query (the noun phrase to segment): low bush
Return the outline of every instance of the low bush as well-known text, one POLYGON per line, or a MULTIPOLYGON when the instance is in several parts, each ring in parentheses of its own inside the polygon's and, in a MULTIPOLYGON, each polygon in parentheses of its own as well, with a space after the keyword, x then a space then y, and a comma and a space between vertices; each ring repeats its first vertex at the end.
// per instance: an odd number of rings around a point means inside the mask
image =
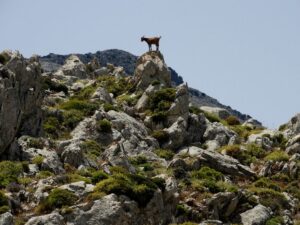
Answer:
POLYGON ((207 119, 211 122, 213 123, 214 122, 221 122, 222 120, 217 116, 215 114, 204 111, 204 114, 207 119))
POLYGON ((50 77, 44 77, 43 80, 43 88, 44 90, 48 90, 48 89, 55 92, 64 92, 67 96, 68 94, 68 87, 66 85, 62 84, 52 81, 50 77))
POLYGON ((285 152, 281 150, 276 150, 272 152, 265 157, 266 160, 279 161, 288 161, 289 159, 289 155, 285 152))
POLYGON ((280 216, 276 216, 278 217, 274 217, 268 220, 267 219, 266 225, 279 225, 284 224, 284 219, 280 216))
POLYGON ((169 136, 167 132, 163 130, 156 130, 152 133, 152 137, 154 137, 159 143, 161 145, 169 140, 169 136))
POLYGON ((222 173, 215 170, 209 167, 203 166, 205 167, 203 167, 197 171, 192 171, 191 176, 194 178, 200 179, 211 180, 216 182, 217 181, 223 180, 223 175, 222 173))
POLYGON ((47 117, 43 124, 43 129, 46 133, 48 136, 53 137, 53 138, 58 136, 58 130, 60 127, 60 121, 55 117, 49 116, 51 117, 47 117))
POLYGON ((40 155, 35 156, 32 160, 32 163, 35 164, 40 167, 42 164, 44 160, 44 157, 40 155))
POLYGON ((0 214, 4 213, 10 210, 9 205, 8 207, 9 203, 8 200, 4 193, 5 192, 0 191, 0 214))
POLYGON ((61 109, 68 110, 77 110, 83 112, 85 116, 92 115, 94 111, 98 108, 98 104, 82 100, 76 99, 71 99, 68 101, 63 103, 59 106, 61 109))
POLYGON ((97 183, 95 190, 97 192, 103 192, 107 194, 114 193, 118 195, 125 195, 134 200, 142 207, 145 207, 152 198, 154 193, 158 187, 154 182, 147 178, 140 175, 134 175, 126 173, 115 173, 108 178, 97 183))
POLYGON ((238 118, 232 115, 231 115, 225 119, 226 123, 231 126, 240 125, 240 122, 238 118))
POLYGON ((30 139, 29 137, 28 143, 28 147, 34 148, 41 149, 44 147, 44 143, 42 139, 38 138, 35 138, 31 137, 30 139))
POLYGON ((281 191, 280 187, 273 181, 272 181, 268 178, 262 177, 264 178, 261 178, 253 183, 254 188, 255 187, 264 188, 272 189, 276 191, 281 191))
POLYGON ((172 88, 164 88, 162 89, 161 89, 149 96, 149 101, 150 109, 154 111, 161 111, 168 110, 172 102, 174 102, 176 95, 176 89, 172 88))
POLYGON ((1 162, 0 163, 0 187, 5 187, 9 184, 13 182, 17 182, 18 178, 23 172, 23 168, 22 164, 18 162, 7 161, 3 161, 1 162))
POLYGON ((0 56, 0 63, 4 65, 9 61, 9 56, 6 54, 5 53, 1 53, 0 56))
POLYGON ((78 198, 73 192, 67 190, 56 188, 51 191, 48 196, 44 201, 42 201, 38 207, 38 212, 41 213, 45 212, 49 212, 55 209, 56 208, 61 208, 64 206, 70 206, 74 204, 78 198))
POLYGON ((203 112, 199 107, 194 106, 190 106, 189 108, 189 112, 194 114, 199 115, 200 113, 204 113, 203 112))
POLYGON ((154 153, 158 155, 158 156, 167 160, 171 160, 175 154, 174 153, 172 150, 168 149, 157 149, 153 152, 156 152, 154 153))
POLYGON ((106 119, 104 119, 97 121, 97 122, 96 126, 98 131, 101 132, 107 133, 111 132, 111 122, 106 119))
POLYGON ((152 116, 151 117, 153 122, 157 124, 160 123, 165 123, 167 120, 167 116, 168 116, 167 112, 161 111, 157 112, 152 113, 152 116))
POLYGON ((118 111, 118 109, 116 107, 109 103, 104 103, 103 106, 104 111, 107 112, 111 110, 118 111))
POLYGON ((82 111, 75 109, 70 109, 72 110, 64 111, 63 114, 63 121, 62 125, 68 128, 69 129, 74 129, 78 124, 78 123, 84 119, 84 113, 82 111))
POLYGON ((87 140, 83 142, 80 146, 83 151, 88 155, 98 157, 100 156, 104 149, 103 148, 100 144, 93 140, 87 140))
POLYGON ((93 184, 95 184, 103 180, 108 178, 108 175, 104 172, 101 170, 97 171, 96 171, 92 173, 92 175, 91 180, 93 184))

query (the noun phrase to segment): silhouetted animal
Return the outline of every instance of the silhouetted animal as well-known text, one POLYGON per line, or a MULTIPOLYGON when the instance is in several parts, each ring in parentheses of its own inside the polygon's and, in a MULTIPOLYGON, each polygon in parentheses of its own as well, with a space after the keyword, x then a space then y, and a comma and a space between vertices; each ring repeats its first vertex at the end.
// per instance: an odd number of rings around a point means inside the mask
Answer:
POLYGON ((147 38, 143 36, 141 39, 142 43, 143 41, 147 42, 149 49, 149 51, 152 51, 152 45, 156 45, 156 51, 159 51, 159 41, 161 37, 162 36, 158 37, 155 37, 147 38))

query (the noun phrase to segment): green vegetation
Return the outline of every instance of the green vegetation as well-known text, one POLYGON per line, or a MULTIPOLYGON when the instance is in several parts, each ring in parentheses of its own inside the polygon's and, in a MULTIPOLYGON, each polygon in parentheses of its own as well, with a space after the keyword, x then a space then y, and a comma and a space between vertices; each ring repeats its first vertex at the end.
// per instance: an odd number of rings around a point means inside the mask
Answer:
POLYGON ((279 161, 288 161, 289 159, 289 155, 285 152, 281 150, 276 150, 272 152, 265 157, 266 160, 279 161))
POLYGON ((100 144, 93 140, 85 140, 80 146, 81 148, 85 153, 88 156, 92 159, 95 159, 99 157, 103 151, 104 150, 102 146, 100 144))
POLYGON ((1 53, 0 56, 0 63, 4 65, 10 60, 10 59, 9 55, 5 53, 1 53))
POLYGON ((46 90, 50 90, 56 92, 64 92, 67 96, 68 94, 68 87, 66 85, 62 84, 52 81, 50 77, 43 77, 43 89, 46 90))
POLYGON ((96 126, 98 131, 101 132, 107 133, 111 132, 111 122, 106 119, 104 119, 97 121, 97 122, 96 126))
POLYGON ((175 154, 172 150, 168 149, 156 149, 154 152, 160 157, 165 159, 167 160, 171 160, 175 154))
POLYGON ((219 117, 212 113, 210 113, 206 111, 204 111, 204 114, 207 119, 211 122, 213 123, 214 122, 221 122, 222 121, 219 117))
POLYGON ((253 183, 254 188, 255 187, 264 188, 272 189, 276 191, 281 191, 280 187, 274 182, 272 181, 268 178, 262 177, 264 178, 261 178, 253 183))
POLYGON ((278 217, 274 217, 270 219, 266 222, 266 225, 279 225, 284 224, 284 219, 280 216, 276 216, 278 217))
POLYGON ((225 119, 226 123, 231 126, 240 125, 240 122, 238 118, 232 115, 231 115, 225 119))
POLYGON ((153 122, 158 124, 159 123, 165 123, 167 119, 168 114, 166 113, 168 112, 162 111, 158 111, 160 112, 156 112, 152 113, 152 116, 151 117, 153 122))
POLYGON ((136 105, 137 102, 140 96, 133 96, 126 94, 124 94, 119 96, 118 95, 117 102, 120 104, 124 102, 126 102, 128 106, 132 106, 136 105))
POLYGON ((70 206, 74 204, 78 198, 73 192, 66 190, 57 188, 55 189, 54 189, 50 192, 48 197, 43 201, 40 204, 37 209, 38 213, 50 212, 56 208, 61 208, 64 206, 70 206))
POLYGON ((154 182, 147 178, 140 175, 134 175, 126 173, 115 173, 108 178, 99 182, 96 186, 95 191, 98 192, 103 192, 107 194, 114 193, 118 195, 125 195, 134 200, 142 207, 145 207, 152 197, 154 193, 158 187, 154 182))
POLYGON ((42 139, 38 138, 36 138, 30 137, 28 141, 28 147, 40 149, 43 149, 44 145, 44 143, 42 139))
POLYGON ((132 87, 132 85, 129 81, 128 83, 128 78, 115 78, 117 77, 106 75, 108 76, 102 76, 97 79, 97 81, 99 84, 101 86, 106 89, 109 93, 111 93, 116 97, 127 92, 128 91, 130 91, 132 87))
POLYGON ((2 214, 10 210, 8 200, 4 193, 5 192, 0 191, 0 214, 2 214))
POLYGON ((108 178, 108 175, 104 172, 101 170, 97 171, 96 171, 92 173, 92 175, 91 180, 93 184, 95 184, 103 180, 108 178))
POLYGON ((72 109, 71 110, 65 111, 63 113, 63 126, 68 127, 66 128, 74 129, 77 125, 78 123, 84 119, 84 113, 78 110, 72 109))
POLYGON ((107 112, 111 110, 118 111, 118 109, 116 107, 109 103, 104 103, 103 106, 104 111, 107 112))
POLYGON ((189 108, 189 112, 194 114, 199 115, 200 113, 204 113, 203 112, 199 107, 194 106, 190 106, 189 108))
POLYGON ((149 102, 150 106, 150 109, 154 111, 163 111, 168 110, 170 106, 175 99, 176 93, 176 89, 172 88, 165 88, 159 90, 150 96, 149 102))
POLYGON ((129 160, 131 164, 135 166, 143 169, 143 171, 150 171, 154 170, 153 166, 148 161, 146 157, 141 155, 137 155, 139 156, 131 157, 129 160))
POLYGON ((209 180, 218 181, 223 179, 223 174, 209 167, 203 166, 200 170, 196 171, 192 171, 192 172, 191 176, 195 178, 200 179, 209 180))
POLYGON ((45 179, 46 178, 54 175, 52 172, 48 171, 41 171, 35 176, 39 179, 45 179))
POLYGON ((0 187, 5 187, 9 184, 13 182, 17 182, 18 181, 18 177, 23 173, 23 167, 21 163, 9 161, 3 161, 1 162, 0 163, 0 187))
POLYGON ((95 103, 90 102, 82 100, 76 99, 70 99, 70 100, 63 103, 59 106, 61 109, 68 110, 77 110, 83 112, 83 113, 85 116, 92 115, 94 111, 98 108, 98 105, 95 103))
POLYGON ((40 167, 42 165, 44 158, 43 156, 39 155, 35 156, 32 160, 32 163, 38 165, 40 167))
POLYGON ((154 132, 153 130, 152 137, 154 137, 158 141, 160 145, 161 145, 169 140, 169 136, 167 132, 163 130, 155 130, 154 132))

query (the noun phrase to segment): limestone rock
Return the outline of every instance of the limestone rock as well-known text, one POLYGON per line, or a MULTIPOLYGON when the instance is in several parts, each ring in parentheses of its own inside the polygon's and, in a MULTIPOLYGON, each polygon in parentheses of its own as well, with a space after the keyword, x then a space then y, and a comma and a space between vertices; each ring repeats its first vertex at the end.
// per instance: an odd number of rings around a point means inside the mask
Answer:
POLYGON ((13 215, 9 212, 7 212, 0 215, 0 224, 3 225, 12 225, 14 222, 13 215))
POLYGON ((268 208, 262 205, 258 205, 253 208, 247 211, 240 214, 241 218, 241 221, 243 225, 263 225, 271 216, 271 210, 268 208))
POLYGON ((108 92, 103 87, 99 87, 92 96, 92 99, 98 100, 108 103, 112 104, 113 102, 113 100, 108 92))
POLYGON ((177 149, 182 146, 187 134, 186 131, 187 124, 185 120, 181 117, 179 117, 175 123, 172 126, 164 130, 168 133, 169 139, 169 140, 167 143, 163 144, 163 147, 169 149, 177 149))
POLYGON ((284 132, 286 136, 290 138, 300 133, 300 113, 296 114, 294 117, 293 116, 287 124, 285 124, 284 132))
POLYGON ((290 154, 300 153, 300 134, 297 135, 290 139, 289 140, 286 145, 286 151, 289 155, 290 154))
POLYGON ((63 225, 65 224, 64 219, 61 215, 55 212, 55 213, 48 214, 40 216, 34 217, 33 217, 24 225, 41 225, 39 224, 48 225, 63 225))
POLYGON ((222 108, 215 107, 205 106, 201 106, 200 109, 204 111, 215 115, 221 119, 225 119, 230 116, 230 114, 226 109, 222 108))
POLYGON ((159 81, 159 82, 167 87, 171 87, 171 74, 167 66, 164 61, 163 55, 159 52, 148 52, 139 57, 136 63, 136 68, 134 73, 134 77, 135 81, 137 84, 137 88, 140 89, 144 90, 154 81, 159 81))
MULTIPOLYGON (((0 101, 1 105, 0 112, 0 154, 9 149, 10 146, 17 136, 25 135, 38 136, 41 132, 41 128, 42 116, 41 105, 43 98, 40 64, 36 61, 30 62, 26 61, 20 53, 16 52, 5 52, 10 56, 10 60, 4 66, 0 64, 0 101)), ((15 158, 14 154, 18 154, 15 149, 11 149, 5 157, 10 158, 15 158)))
POLYGON ((81 61, 78 56, 74 55, 71 55, 70 57, 66 59, 65 63, 62 67, 61 69, 64 75, 74 76, 80 79, 82 79, 86 78, 87 74, 86 72, 86 68, 84 64, 81 61))

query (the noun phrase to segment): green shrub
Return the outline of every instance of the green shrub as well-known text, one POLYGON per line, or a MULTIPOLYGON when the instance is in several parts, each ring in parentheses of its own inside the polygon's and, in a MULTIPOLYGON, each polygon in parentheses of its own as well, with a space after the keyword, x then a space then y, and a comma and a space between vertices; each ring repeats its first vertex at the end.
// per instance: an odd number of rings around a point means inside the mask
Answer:
POLYGON ((196 171, 192 171, 191 176, 198 179, 203 179, 215 181, 219 181, 223 179, 223 174, 209 167, 203 166, 200 170, 196 171))
POLYGON ((103 106, 105 112, 107 112, 111 110, 118 111, 116 107, 109 103, 104 103, 103 106))
POLYGON ((8 62, 9 59, 7 55, 3 53, 1 53, 0 56, 0 63, 4 65, 8 62))
POLYGON ((9 161, 3 161, 1 162, 0 163, 0 187, 5 187, 12 182, 17 182, 18 178, 23 172, 23 168, 21 163, 9 161))
POLYGON ((225 120, 227 124, 231 126, 240 125, 240 122, 238 118, 232 115, 231 115, 229 116, 225 119, 225 120))
POLYGON ((138 101, 138 97, 137 96, 133 96, 133 97, 129 95, 125 94, 124 95, 118 96, 117 101, 119 104, 125 102, 130 106, 132 106, 136 105, 137 101, 138 101))
POLYGON ((274 211, 290 207, 288 201, 283 194, 279 192, 272 189, 266 188, 260 188, 254 187, 249 190, 251 191, 255 194, 259 196, 259 202, 263 205, 267 207, 269 207, 274 211))
POLYGON ((32 160, 32 163, 37 165, 40 166, 42 165, 44 158, 43 156, 39 155, 35 156, 32 160))
POLYGON ((204 114, 207 119, 211 122, 213 123, 214 122, 221 122, 221 119, 217 116, 215 114, 204 111, 204 114))
POLYGON ((96 171, 92 173, 92 175, 91 180, 93 184, 99 183, 98 182, 108 178, 108 175, 104 172, 101 170, 97 171, 96 171))
POLYGON ((87 115, 92 115, 97 108, 98 108, 98 104, 96 103, 92 103, 87 101, 76 99, 70 99, 69 101, 65 102, 60 105, 60 108, 66 110, 76 110, 80 111, 84 113, 84 115, 89 116, 87 115))
POLYGON ((54 175, 52 172, 48 171, 41 171, 35 176, 39 179, 45 179, 46 178, 54 175))
POLYGON ((175 154, 174 153, 174 152, 168 149, 157 149, 153 152, 156 152, 154 153, 158 155, 158 156, 167 160, 171 160, 175 154))
POLYGON ((290 182, 290 179, 288 175, 281 173, 277 173, 272 176, 271 177, 272 180, 283 182, 290 182))
POLYGON ((114 193, 118 195, 125 195, 134 200, 142 207, 145 207, 150 200, 152 199, 153 195, 157 188, 157 185, 147 178, 139 175, 135 175, 124 173, 116 173, 106 179, 99 182, 96 186, 95 191, 98 192, 103 192, 107 194, 114 193))
POLYGON ((152 137, 154 137, 159 143, 161 145, 169 140, 169 136, 167 132, 163 130, 156 130, 152 133, 152 137))
POLYGON ((189 112, 194 114, 199 115, 200 113, 204 113, 203 112, 199 107, 194 106, 190 106, 189 108, 189 112))
POLYGON ((261 188, 267 188, 272 189, 276 191, 281 191, 280 187, 274 182, 272 181, 268 178, 262 177, 264 178, 261 178, 253 183, 253 186, 261 188))
POLYGON ((97 130, 100 132, 108 133, 111 132, 111 122, 106 119, 102 119, 102 120, 97 121, 97 130))
POLYGON ((246 149, 247 151, 250 155, 255 157, 259 159, 264 157, 266 153, 265 152, 262 148, 262 147, 259 146, 253 143, 251 144, 246 145, 246 149))
POLYGON ((157 124, 160 123, 164 123, 168 120, 167 119, 168 114, 166 112, 160 111, 159 112, 155 112, 151 114, 153 115, 151 117, 153 122, 157 124))
POLYGON ((160 83, 160 81, 159 80, 156 80, 152 81, 151 85, 153 86, 161 84, 160 83))
POLYGON ((90 98, 95 91, 96 91, 97 87, 96 85, 92 85, 88 86, 82 89, 76 94, 75 93, 74 98, 82 100, 86 100, 90 99, 90 98))
POLYGON ((132 88, 132 84, 125 78, 117 78, 113 76, 109 76, 109 75, 107 76, 102 76, 97 79, 100 84, 100 86, 104 87, 109 93, 113 93, 114 97, 116 97, 124 93, 132 88))
POLYGON ((64 111, 63 114, 63 118, 64 116, 63 122, 63 126, 64 126, 70 129, 74 129, 78 124, 78 123, 84 119, 84 113, 82 111, 74 109, 70 109, 72 110, 64 111))
POLYGON ((288 125, 287 124, 284 124, 280 125, 278 130, 281 131, 283 131, 287 129, 288 125))
POLYGON ((129 159, 130 163, 134 165, 141 165, 147 163, 147 159, 146 157, 142 155, 137 155, 139 156, 132 157, 129 159))
POLYGON ((158 109, 159 109, 158 111, 164 110, 168 110, 172 102, 174 102, 176 95, 176 89, 172 88, 165 88, 159 90, 153 94, 148 97, 150 97, 149 100, 150 109, 151 109, 154 111, 158 109), (158 108, 159 107, 161 108, 158 108))
POLYGON ((266 225, 277 225, 284 224, 284 219, 280 216, 276 216, 278 217, 274 217, 268 220, 267 219, 266 225))
POLYGON ((281 150, 276 150, 272 152, 265 157, 266 160, 279 161, 288 161, 289 159, 289 157, 287 153, 281 150))
POLYGON ((73 192, 67 190, 56 188, 50 192, 48 196, 45 200, 41 202, 38 208, 38 212, 40 213, 45 212, 49 212, 55 209, 56 208, 61 208, 64 206, 70 206, 74 204, 78 198, 73 192))
POLYGON ((66 85, 62 84, 52 81, 50 77, 44 77, 43 80, 43 85, 42 85, 44 90, 48 90, 48 89, 55 92, 64 92, 67 96, 68 94, 68 87, 66 85))
POLYGON ((52 137, 56 137, 58 133, 57 132, 60 126, 60 124, 59 120, 55 117, 54 117, 50 116, 52 117, 47 117, 43 124, 43 129, 46 133, 52 137))
POLYGON ((91 156, 99 157, 103 151, 104 150, 102 146, 100 144, 93 140, 87 140, 83 142, 80 146, 83 151, 84 149, 84 152, 91 156))
POLYGON ((166 184, 165 179, 158 177, 153 177, 155 178, 151 178, 151 181, 154 183, 163 191, 165 190, 166 184))
POLYGON ((9 210, 8 203, 9 205, 8 200, 3 191, 0 191, 0 214, 1 214, 9 210))
POLYGON ((28 147, 40 149, 43 149, 44 145, 44 144, 43 140, 39 138, 35 138, 31 137, 30 139, 29 137, 28 143, 28 147))

